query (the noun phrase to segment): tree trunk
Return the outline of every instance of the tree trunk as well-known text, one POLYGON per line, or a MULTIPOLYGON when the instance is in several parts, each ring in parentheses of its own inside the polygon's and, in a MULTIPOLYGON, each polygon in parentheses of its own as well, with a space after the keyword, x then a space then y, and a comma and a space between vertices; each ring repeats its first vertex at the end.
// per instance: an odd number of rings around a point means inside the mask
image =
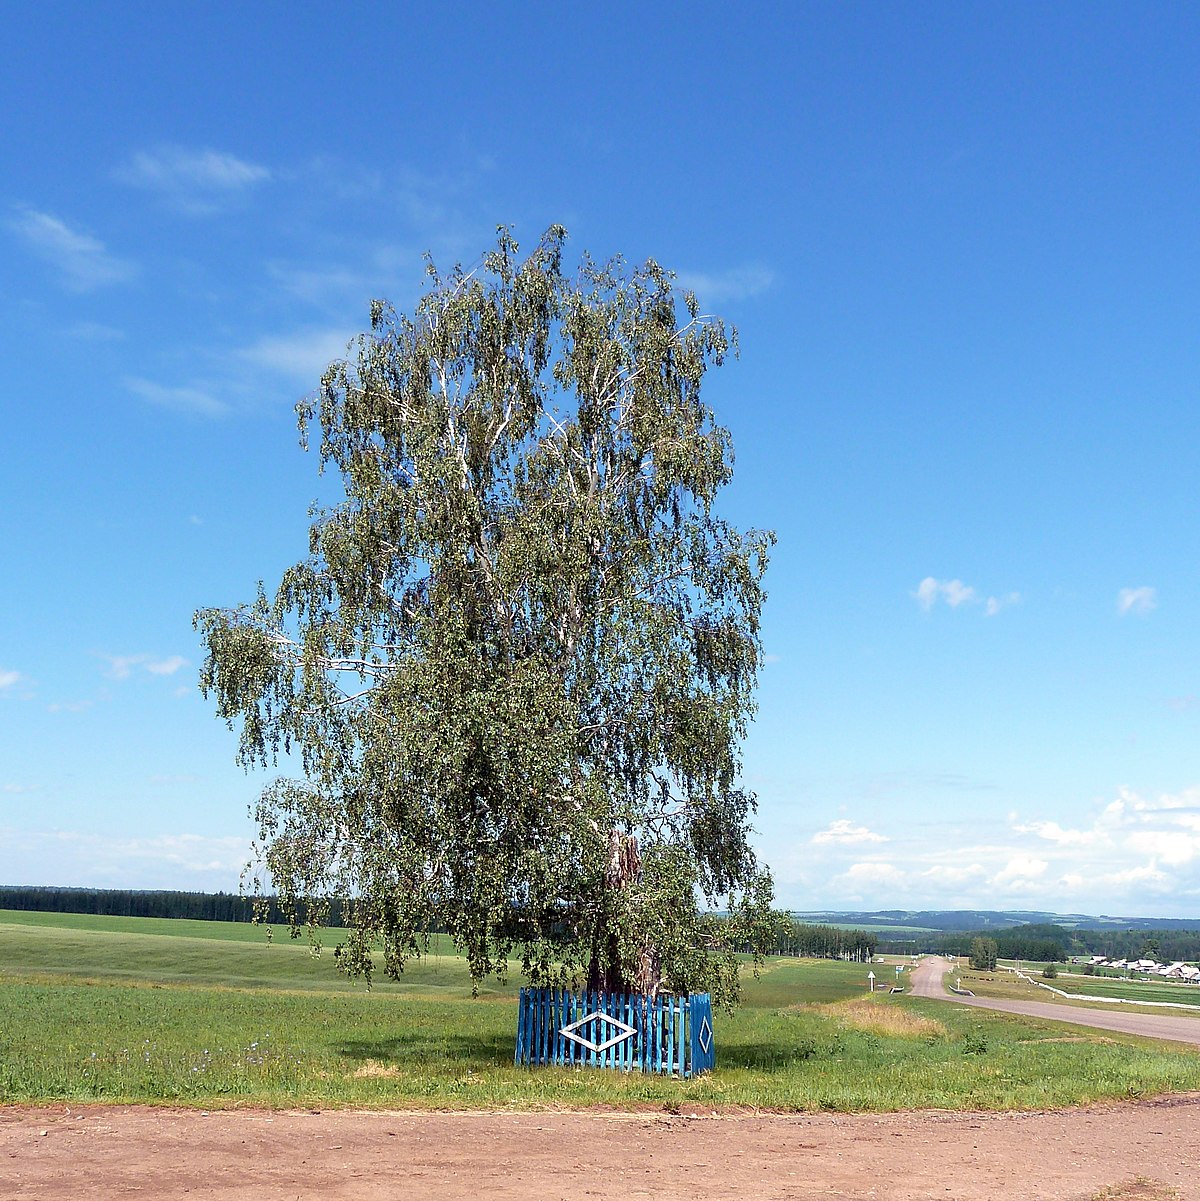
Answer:
MULTIPOLYGON (((632 992, 654 996, 661 985, 661 966, 659 952, 647 942, 642 949, 632 979, 623 974, 617 933, 610 928, 597 930, 587 977, 587 989, 619 993, 632 992)), ((609 855, 604 882, 608 896, 615 896, 638 883, 641 873, 640 849, 636 836, 613 829, 609 835, 609 855)))

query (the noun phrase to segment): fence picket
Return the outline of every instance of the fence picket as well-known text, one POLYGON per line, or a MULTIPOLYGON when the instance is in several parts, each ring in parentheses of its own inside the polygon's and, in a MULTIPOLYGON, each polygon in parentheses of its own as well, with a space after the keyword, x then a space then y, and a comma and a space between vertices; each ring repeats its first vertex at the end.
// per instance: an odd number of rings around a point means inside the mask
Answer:
POLYGON ((520 988, 514 1062, 529 1065, 587 1066, 688 1077, 714 1069, 715 1049, 712 1036, 711 997, 707 994, 650 996, 528 988, 520 988), (603 1044, 622 1033, 625 1026, 634 1032, 602 1050, 603 1044), (598 1015, 582 1027, 578 1024, 592 1014, 598 1015), (570 1039, 563 1031, 570 1028, 576 1037, 570 1039))

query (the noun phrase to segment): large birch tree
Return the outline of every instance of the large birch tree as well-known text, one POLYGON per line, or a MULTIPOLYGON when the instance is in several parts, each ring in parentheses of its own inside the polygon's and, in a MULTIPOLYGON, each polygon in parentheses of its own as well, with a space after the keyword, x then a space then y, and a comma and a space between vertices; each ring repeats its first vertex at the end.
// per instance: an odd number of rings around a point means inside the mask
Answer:
POLYGON ((346 970, 370 976, 381 948, 383 971, 395 977, 433 929, 447 930, 462 950, 476 982, 517 962, 534 982, 645 991, 712 989, 726 1003, 737 997, 737 953, 769 946, 771 881, 748 842, 755 798, 739 786, 740 744, 754 708, 769 533, 737 530, 719 517, 714 502, 733 472, 730 437, 700 397, 706 371, 726 359, 732 335, 653 261, 631 270, 619 260, 563 268, 565 231, 554 226, 525 259, 507 230, 474 269, 435 270, 411 318, 375 301, 369 327, 298 408, 302 442, 317 441, 322 468, 339 472, 345 500, 311 515, 308 555, 247 606, 201 609, 195 617, 207 651, 200 687, 238 734, 245 766, 270 765, 283 750, 299 758, 304 778, 276 780, 256 804, 261 869, 297 928, 327 919, 329 898, 339 898, 352 930, 337 954, 346 970))

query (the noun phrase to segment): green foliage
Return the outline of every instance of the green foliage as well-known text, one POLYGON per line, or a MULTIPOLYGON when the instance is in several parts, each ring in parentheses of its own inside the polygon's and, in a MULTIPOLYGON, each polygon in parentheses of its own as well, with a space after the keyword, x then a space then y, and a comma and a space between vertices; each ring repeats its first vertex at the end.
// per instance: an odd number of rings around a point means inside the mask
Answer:
MULTIPOLYGON (((210 921, 251 922, 255 915, 255 905, 251 899, 237 894, 189 892, 173 890, 148 890, 5 886, 0 888, 0 912, 6 909, 50 913, 70 913, 210 921)), ((284 921, 282 914, 267 902, 268 920, 277 922, 284 921)))
POLYGON ((962 1052, 967 1055, 983 1055, 987 1053, 989 1044, 985 1034, 978 1031, 972 1031, 965 1036, 962 1041, 962 1052))
POLYGON ((876 934, 860 930, 800 922, 786 914, 779 914, 775 947, 777 953, 803 957, 842 959, 849 959, 860 962, 870 962, 874 957, 879 940, 876 934))
POLYGON ((991 971, 996 968, 998 956, 997 940, 982 936, 976 936, 971 943, 969 955, 970 966, 975 969, 991 971))
POLYGON ((1048 962, 1041 973, 1044 979, 1057 979, 1059 972, 1056 963, 1052 962, 1048 962))
POLYGON ((718 517, 713 502, 733 471, 730 440, 699 396, 704 375, 730 352, 730 334, 652 261, 636 269, 584 260, 573 278, 562 270, 564 231, 554 226, 525 261, 507 231, 477 269, 429 270, 430 286, 411 319, 375 302, 369 331, 324 375, 319 397, 299 406, 302 439, 318 430, 321 464, 340 473, 346 500, 313 516, 308 556, 251 605, 196 613, 207 651, 200 687, 239 735, 244 764, 272 764, 281 750, 298 753, 306 779, 276 781, 257 805, 263 864, 292 923, 324 924, 330 898, 344 902, 349 935, 337 953, 348 972, 370 975, 380 942, 386 975, 398 976, 431 929, 446 929, 465 952, 473 980, 505 975, 512 957, 534 983, 713 991, 727 1003, 739 992, 736 952, 770 948, 772 883, 747 842, 755 799, 735 784, 761 658, 759 624, 769 533, 740 533, 718 517))
POLYGON ((1074 933, 1052 923, 1031 923, 1003 930, 969 932, 946 936, 937 940, 937 947, 944 953, 968 956, 973 940, 978 937, 990 938, 995 941, 999 958, 1018 960, 1041 960, 1064 961, 1076 942, 1074 933))

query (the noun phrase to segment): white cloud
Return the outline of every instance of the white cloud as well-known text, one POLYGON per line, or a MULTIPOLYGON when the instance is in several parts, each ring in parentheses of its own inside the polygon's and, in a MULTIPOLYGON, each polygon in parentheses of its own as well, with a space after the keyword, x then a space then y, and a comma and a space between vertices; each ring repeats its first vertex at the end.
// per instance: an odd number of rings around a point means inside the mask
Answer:
POLYGON ((179 412, 211 417, 222 417, 230 411, 230 406, 203 388, 191 386, 166 386, 138 377, 126 377, 123 381, 127 389, 149 403, 179 412))
POLYGON ((105 674, 115 680, 124 680, 130 676, 134 667, 144 663, 146 655, 117 656, 103 655, 101 657, 108 660, 109 666, 105 674))
POLYGON ((1020 602, 1022 595, 1014 590, 999 596, 989 596, 982 598, 976 588, 956 578, 944 581, 927 575, 910 594, 916 600, 923 611, 929 612, 940 599, 953 610, 965 605, 971 606, 983 603, 985 616, 994 617, 1004 609, 1020 602))
POLYGON ((1120 616, 1134 615, 1143 616, 1147 614, 1157 607, 1156 589, 1152 587, 1143 586, 1135 588, 1124 588, 1119 591, 1117 599, 1117 611, 1120 616))
POLYGON ((1026 856, 1018 856, 1009 860, 1003 868, 992 877, 990 884, 1000 888, 1011 888, 1015 885, 1022 885, 1046 875, 1049 864, 1047 860, 1026 856))
POLYGON ((974 588, 963 584, 960 580, 955 579, 941 584, 942 595, 951 608, 956 608, 965 603, 974 603, 978 598, 974 588))
POLYGON ((694 292, 702 305, 709 305, 746 300, 769 290, 777 280, 773 270, 760 265, 748 265, 719 272, 679 272, 677 278, 677 285, 682 289, 694 292))
POLYGON ((145 667, 152 674, 161 676, 172 675, 187 664, 187 660, 177 654, 166 659, 146 661, 145 667))
POLYGON ((128 163, 114 173, 122 182, 155 192, 177 210, 191 216, 206 216, 218 211, 251 189, 270 180, 272 175, 268 168, 213 149, 192 149, 176 146, 161 146, 152 150, 136 152, 128 163))
POLYGON ((978 599, 975 589, 959 580, 940 581, 933 577, 925 577, 911 595, 917 600, 922 609, 928 612, 940 598, 953 609, 967 603, 973 603, 978 599))
POLYGON ((207 891, 237 891, 241 870, 252 855, 248 840, 237 837, 212 837, 186 833, 139 837, 130 837, 71 831, 31 831, 0 828, 0 878, 15 884, 139 888, 183 888, 207 891))
POLYGON ((911 595, 916 599, 923 610, 928 612, 936 601, 939 594, 939 583, 934 577, 926 577, 920 583, 917 588, 911 595))
POLYGON ((290 334, 263 337, 251 346, 238 352, 238 356, 245 361, 279 374, 310 388, 316 388, 325 370, 332 361, 346 358, 348 344, 354 336, 354 331, 339 328, 302 330, 290 334))
POLYGON ((991 825, 955 807, 941 810, 946 816, 903 821, 876 831, 841 817, 816 834, 798 832, 790 845, 762 849, 775 869, 782 904, 801 909, 858 908, 1037 909, 1145 916, 1200 916, 1200 790, 1199 786, 1163 794, 1143 794, 1125 786, 1092 805, 1086 815, 1026 818, 1015 812, 991 825))
POLYGON ((966 866, 944 865, 935 865, 920 872, 922 877, 939 886, 946 887, 960 887, 972 881, 978 881, 986 876, 986 869, 977 862, 966 866))
POLYGON ((105 673, 110 678, 116 680, 127 680, 137 668, 156 676, 171 676, 187 664, 187 660, 178 655, 160 659, 145 653, 129 655, 116 655, 100 654, 100 658, 107 660, 109 665, 105 673))
POLYGON ((1148 856, 1156 863, 1160 862, 1169 867, 1177 867, 1190 862, 1200 853, 1200 836, 1186 833, 1178 829, 1168 829, 1135 831, 1128 835, 1126 841, 1128 846, 1139 853, 1148 856))
POLYGON ((1032 833, 1043 839, 1065 846, 1082 846, 1094 843, 1099 835, 1097 830, 1089 831, 1066 829, 1053 821, 1046 821, 1014 825, 1014 830, 1019 833, 1032 833))
POLYGON ((1020 592, 1012 591, 1001 597, 989 596, 985 604, 985 615, 989 617, 997 615, 1002 609, 1019 603, 1021 599, 1020 592))
POLYGON ((31 252, 52 265, 61 275, 63 284, 71 291, 83 293, 105 286, 127 281, 137 273, 134 264, 110 253, 103 242, 94 236, 72 228, 56 216, 30 209, 22 209, 7 223, 10 230, 20 238, 31 252))
POLYGON ((891 862, 866 861, 851 864, 846 871, 830 880, 830 886, 834 896, 850 900, 856 900, 875 895, 893 896, 907 892, 908 882, 904 872, 891 862))
POLYGON ((1174 882, 1172 878, 1152 864, 1133 867, 1101 876, 1098 881, 1102 886, 1118 888, 1126 887, 1132 884, 1144 885, 1148 884, 1155 885, 1159 891, 1168 891, 1174 882))
POLYGON ((889 841, 885 836, 874 832, 863 826, 854 826, 850 820, 841 819, 833 821, 827 829, 818 832, 812 836, 811 843, 816 844, 838 843, 840 844, 879 843, 889 841))
POLYGON ((18 671, 9 669, 0 669, 0 692, 14 686, 22 679, 22 675, 18 671))

